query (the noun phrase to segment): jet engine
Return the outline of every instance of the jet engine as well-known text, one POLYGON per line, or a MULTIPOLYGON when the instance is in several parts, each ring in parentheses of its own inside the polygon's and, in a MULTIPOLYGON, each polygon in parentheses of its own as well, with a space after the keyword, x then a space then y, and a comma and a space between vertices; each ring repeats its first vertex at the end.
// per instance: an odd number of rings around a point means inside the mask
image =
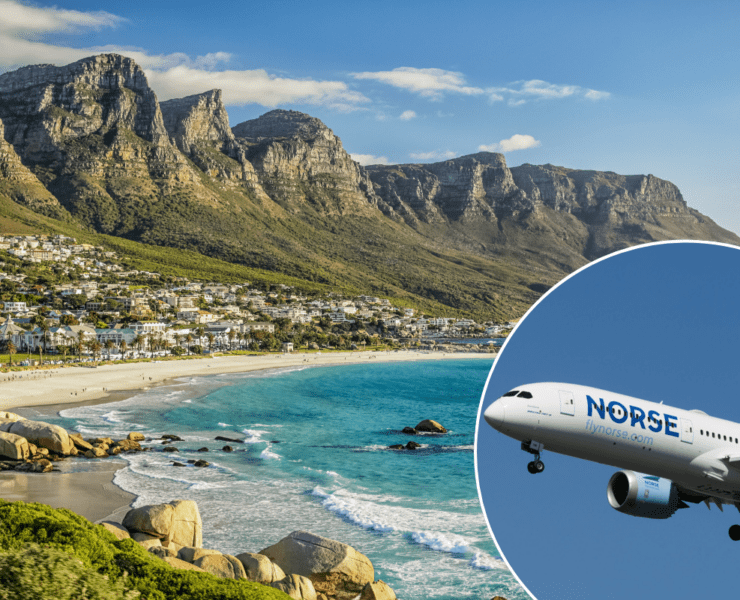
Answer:
POLYGON ((670 480, 654 476, 624 470, 616 472, 609 480, 607 494, 610 505, 620 512, 634 516, 657 519, 665 519, 671 517, 678 509, 686 505, 681 502, 676 485, 670 480))

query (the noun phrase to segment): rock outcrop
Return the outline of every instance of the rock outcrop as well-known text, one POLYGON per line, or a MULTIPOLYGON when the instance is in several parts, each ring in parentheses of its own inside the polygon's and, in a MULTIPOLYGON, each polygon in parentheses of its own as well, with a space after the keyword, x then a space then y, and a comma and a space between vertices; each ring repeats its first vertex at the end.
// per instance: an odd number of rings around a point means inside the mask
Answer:
POLYGON ((316 600, 317 596, 316 591, 310 579, 301 575, 291 574, 280 580, 269 584, 270 586, 283 592, 295 600, 316 600))
POLYGON ((367 584, 361 593, 360 600, 396 600, 395 592, 386 583, 379 579, 378 581, 367 584))
POLYGON ((162 540, 165 545, 172 543, 182 546, 198 548, 202 547, 202 521, 197 505, 194 501, 178 500, 167 504, 149 505, 133 509, 126 514, 123 521, 123 526, 127 529, 150 535, 162 540))
POLYGON ((107 522, 101 524, 120 540, 129 536, 151 553, 176 568, 204 571, 224 579, 246 579, 281 590, 296 600, 346 600, 363 598, 367 600, 396 600, 393 590, 381 581, 374 582, 374 569, 369 559, 348 545, 306 532, 297 531, 257 554, 245 552, 235 556, 193 545, 181 546, 175 542, 170 523, 178 512, 187 509, 186 515, 199 514, 197 506, 193 501, 176 500, 166 504, 150 505, 130 510, 123 519, 123 525, 107 522))
POLYGON ((548 253, 562 263, 574 265, 578 255, 590 260, 636 243, 681 238, 716 239, 731 243, 736 238, 687 205, 676 186, 651 175, 624 176, 609 172, 582 171, 549 165, 537 166, 527 164, 509 169, 502 154, 483 152, 437 163, 400 165, 375 165, 367 168, 378 196, 408 224, 417 229, 426 225, 451 227, 459 242, 478 243, 497 252, 514 254, 522 258, 533 251, 548 253))
POLYGON ((4 124, 4 138, 30 169, 69 212, 101 231, 109 233, 121 233, 136 227, 137 216, 126 214, 132 211, 131 203, 137 204, 140 214, 142 198, 152 199, 174 192, 206 195, 199 177, 182 154, 170 143, 156 96, 149 86, 143 70, 131 59, 115 54, 104 54, 84 59, 63 67, 34 65, 0 75, 0 118, 4 124))
POLYGON ((303 575, 311 580, 316 591, 343 600, 352 598, 361 593, 365 586, 374 581, 374 570, 371 562, 367 557, 346 544, 303 531, 295 531, 275 544, 259 552, 281 567, 285 573, 303 575))
POLYGON ((437 422, 433 420, 429 419, 425 419, 416 425, 415 430, 419 432, 443 433, 447 433, 447 429, 437 422))
POLYGON ((28 441, 23 437, 10 433, 0 431, 0 457, 15 460, 25 460, 29 458, 30 452, 28 441))
POLYGON ((204 173, 210 176, 226 180, 242 180, 254 184, 258 182, 253 166, 246 160, 244 150, 237 142, 229 124, 228 115, 222 100, 222 91, 216 89, 208 92, 160 103, 165 126, 173 144, 192 159, 204 173))
POLYGON ((211 554, 200 557, 192 562, 194 565, 204 570, 217 576, 217 577, 235 579, 246 578, 246 573, 242 564, 236 557, 225 554, 211 554))
POLYGON ((74 446, 66 430, 60 426, 38 421, 32 421, 24 419, 16 421, 8 421, 0 423, 0 431, 4 431, 26 439, 36 445, 54 452, 61 455, 68 455, 73 452, 74 446))
POLYGON ((307 206, 326 215, 336 216, 349 214, 370 215, 378 204, 378 199, 366 171, 355 162, 344 149, 339 138, 319 120, 297 111, 277 109, 269 112, 256 119, 240 123, 231 129, 245 150, 247 158, 254 167, 262 187, 268 195, 292 212, 300 213, 307 206))
POLYGON ((22 162, 12 145, 5 140, 5 127, 0 119, 0 191, 16 202, 26 206, 37 212, 50 216, 63 219, 69 216, 58 201, 43 185, 36 176, 22 162))
POLYGON ((281 568, 266 556, 261 554, 247 552, 236 555, 242 563, 246 572, 246 576, 249 580, 261 583, 268 584, 285 579, 285 574, 281 568))

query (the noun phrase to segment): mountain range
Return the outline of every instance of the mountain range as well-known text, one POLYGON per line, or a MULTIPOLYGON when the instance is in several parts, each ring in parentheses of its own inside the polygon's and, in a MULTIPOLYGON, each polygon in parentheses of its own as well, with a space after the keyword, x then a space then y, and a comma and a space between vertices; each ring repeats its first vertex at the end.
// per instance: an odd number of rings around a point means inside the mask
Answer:
MULTIPOLYGON (((143 71, 131 58, 103 53, 65 66, 33 65, 0 75, 0 202, 12 203, 14 211, 31 211, 45 216, 48 228, 57 223, 153 245, 178 248, 331 286, 389 296, 490 319, 519 317, 543 292, 569 272, 609 252, 645 242, 673 239, 698 239, 740 244, 740 238, 688 206, 677 187, 652 175, 630 175, 529 164, 508 168, 503 154, 483 152, 431 164, 359 166, 344 149, 339 138, 320 120, 293 110, 275 110, 231 128, 220 90, 159 102, 143 71)), ((14 219, 4 219, 2 229, 11 231, 14 219)))

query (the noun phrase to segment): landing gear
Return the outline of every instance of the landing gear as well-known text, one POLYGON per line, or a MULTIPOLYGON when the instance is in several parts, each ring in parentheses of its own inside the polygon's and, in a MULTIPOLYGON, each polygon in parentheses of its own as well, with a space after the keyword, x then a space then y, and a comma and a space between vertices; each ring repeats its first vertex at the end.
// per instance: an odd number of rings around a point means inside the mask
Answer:
POLYGON ((521 445, 522 450, 534 455, 534 460, 527 464, 528 473, 535 474, 540 473, 544 471, 545 466, 540 457, 540 453, 544 448, 544 444, 534 441, 529 440, 527 441, 523 441, 521 445))
POLYGON ((734 541, 740 541, 740 525, 734 525, 729 528, 729 534, 730 538, 734 541))
POLYGON ((535 474, 540 473, 544 471, 545 465, 541 460, 538 459, 527 464, 527 468, 530 474, 535 474))

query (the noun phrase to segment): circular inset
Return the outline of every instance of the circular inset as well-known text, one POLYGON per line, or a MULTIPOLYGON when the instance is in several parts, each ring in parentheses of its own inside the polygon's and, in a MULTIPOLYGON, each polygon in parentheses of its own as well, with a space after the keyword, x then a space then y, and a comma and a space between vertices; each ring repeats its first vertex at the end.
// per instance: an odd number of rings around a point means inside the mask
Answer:
POLYGON ((476 471, 480 495, 490 528, 503 556, 522 583, 539 600, 718 597, 735 594, 734 574, 740 547, 731 540, 740 538, 740 516, 732 501, 740 497, 740 248, 712 243, 677 242, 645 245, 605 257, 570 276, 540 299, 510 335, 490 374, 481 403, 476 438, 476 471))

